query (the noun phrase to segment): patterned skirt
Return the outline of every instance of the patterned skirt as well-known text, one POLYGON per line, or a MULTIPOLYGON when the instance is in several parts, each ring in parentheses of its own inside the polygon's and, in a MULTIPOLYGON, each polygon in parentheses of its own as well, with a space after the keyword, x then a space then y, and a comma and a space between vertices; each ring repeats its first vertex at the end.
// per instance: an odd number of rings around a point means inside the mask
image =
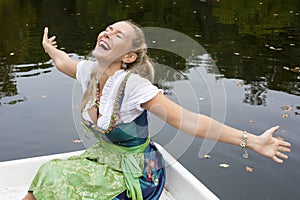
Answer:
MULTIPOLYGON (((124 170, 121 169, 122 158, 118 155, 103 149, 100 142, 92 146, 79 156, 73 156, 66 160, 55 159, 46 163, 41 166, 32 183, 29 189, 37 199, 58 200, 108 200, 110 199, 119 200, 136 199, 128 197, 128 189, 125 182, 124 170)), ((165 176, 164 161, 160 153, 151 141, 143 153, 143 160, 137 162, 143 170, 142 176, 139 176, 138 178, 142 192, 143 199, 150 200, 154 200, 159 199, 163 189, 165 181, 165 176)))

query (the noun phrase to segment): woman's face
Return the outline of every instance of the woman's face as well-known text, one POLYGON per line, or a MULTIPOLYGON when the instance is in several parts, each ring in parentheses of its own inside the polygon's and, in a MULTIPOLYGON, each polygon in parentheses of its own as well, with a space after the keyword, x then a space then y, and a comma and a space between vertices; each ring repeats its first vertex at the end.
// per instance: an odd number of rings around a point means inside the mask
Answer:
POLYGON ((125 54, 133 50, 131 47, 132 41, 135 36, 135 32, 133 27, 129 24, 126 22, 117 22, 107 27, 106 30, 101 32, 98 36, 96 46, 93 52, 93 56, 98 60, 100 61, 104 61, 107 63, 111 63, 117 61, 125 54))

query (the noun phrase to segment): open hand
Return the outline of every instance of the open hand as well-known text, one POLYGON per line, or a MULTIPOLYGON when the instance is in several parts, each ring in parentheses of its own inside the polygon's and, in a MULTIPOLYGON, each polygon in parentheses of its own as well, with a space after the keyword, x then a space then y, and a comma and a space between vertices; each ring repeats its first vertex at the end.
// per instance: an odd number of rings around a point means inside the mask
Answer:
POLYGON ((52 49, 50 48, 57 48, 57 42, 55 41, 56 37, 57 36, 53 36, 50 38, 48 38, 48 27, 45 27, 44 29, 44 33, 42 43, 44 49, 46 53, 50 53, 48 52, 52 49))
POLYGON ((253 150, 262 155, 268 157, 272 159, 276 162, 279 163, 283 163, 283 159, 288 159, 288 157, 285 153, 291 152, 290 151, 291 144, 287 142, 277 138, 273 137, 273 135, 279 128, 279 126, 276 126, 269 129, 259 136, 258 137, 258 143, 253 149, 253 150))

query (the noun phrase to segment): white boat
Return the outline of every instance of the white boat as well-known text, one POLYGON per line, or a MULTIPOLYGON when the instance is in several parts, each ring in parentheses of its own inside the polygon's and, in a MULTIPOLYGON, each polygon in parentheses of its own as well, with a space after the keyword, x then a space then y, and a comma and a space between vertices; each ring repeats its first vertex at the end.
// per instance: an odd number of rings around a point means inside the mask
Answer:
MULTIPOLYGON (((84 151, 76 151, 74 152, 64 153, 45 156, 36 157, 10 161, 0 162, 0 200, 18 200, 22 199, 25 195, 34 176, 40 166, 44 163, 50 160, 55 158, 64 159, 74 155, 79 155, 84 151)), ((156 144, 160 152, 162 153, 166 163, 166 169, 167 175, 165 188, 160 200, 172 200, 176 199, 180 200, 184 199, 195 200, 215 200, 220 199, 213 193, 178 162, 163 148, 160 145, 156 144)))

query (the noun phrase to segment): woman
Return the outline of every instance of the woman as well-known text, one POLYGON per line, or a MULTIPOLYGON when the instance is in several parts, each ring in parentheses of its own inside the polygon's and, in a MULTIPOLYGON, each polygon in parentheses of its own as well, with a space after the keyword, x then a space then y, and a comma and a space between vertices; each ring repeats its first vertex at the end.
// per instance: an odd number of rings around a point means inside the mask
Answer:
POLYGON ((99 34, 93 54, 98 62, 86 61, 77 61, 71 58, 64 52, 57 48, 55 36, 48 38, 48 28, 44 29, 43 46, 45 51, 53 60, 57 68, 62 72, 78 80, 84 92, 82 103, 82 124, 85 129, 94 133, 100 139, 97 143, 88 149, 80 156, 72 157, 67 160, 54 160, 47 163, 42 166, 34 179, 25 199, 158 199, 163 189, 165 180, 164 161, 149 137, 147 126, 147 111, 151 112, 175 127, 193 136, 212 139, 242 147, 242 156, 248 157, 247 148, 272 159, 279 164, 289 157, 283 152, 290 152, 290 143, 276 139, 273 135, 279 127, 272 127, 259 136, 224 125, 206 116, 188 111, 173 102, 163 95, 161 91, 151 83, 153 79, 153 68, 146 54, 147 49, 143 33, 140 28, 128 21, 121 21, 108 26, 106 30, 99 34), (216 139, 212 136, 214 131, 221 130, 220 136, 216 139), (213 133, 207 135, 208 130, 213 133))

